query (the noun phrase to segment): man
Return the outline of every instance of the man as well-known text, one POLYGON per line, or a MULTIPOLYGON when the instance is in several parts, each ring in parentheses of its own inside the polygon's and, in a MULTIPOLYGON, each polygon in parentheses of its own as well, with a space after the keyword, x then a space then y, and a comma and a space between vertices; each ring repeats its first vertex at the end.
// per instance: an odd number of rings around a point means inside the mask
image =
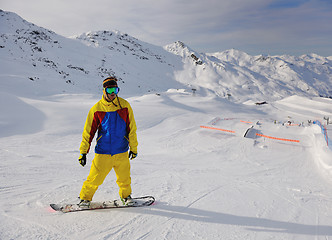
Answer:
POLYGON ((134 159, 137 155, 137 146, 136 125, 132 109, 128 102, 117 95, 119 91, 116 77, 109 77, 103 81, 103 98, 93 106, 90 110, 87 117, 82 136, 82 141, 80 147, 80 152, 79 163, 84 167, 86 164, 86 156, 89 151, 91 143, 94 137, 96 132, 98 132, 95 149, 95 156, 92 163, 89 175, 83 185, 80 194, 80 206, 88 208, 95 192, 102 183, 110 171, 114 168, 116 175, 119 188, 119 194, 123 204, 128 205, 132 204, 131 193, 131 188, 130 165, 129 158, 134 159))

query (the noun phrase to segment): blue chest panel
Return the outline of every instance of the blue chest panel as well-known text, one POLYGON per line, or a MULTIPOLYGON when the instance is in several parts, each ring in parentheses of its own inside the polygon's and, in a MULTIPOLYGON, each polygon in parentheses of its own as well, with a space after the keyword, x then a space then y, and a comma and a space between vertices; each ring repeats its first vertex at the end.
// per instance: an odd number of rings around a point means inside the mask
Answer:
POLYGON ((99 154, 109 154, 113 155, 125 152, 129 150, 128 141, 127 125, 124 119, 116 112, 107 112, 104 117, 99 127, 98 132, 97 143, 95 148, 95 152, 99 154))

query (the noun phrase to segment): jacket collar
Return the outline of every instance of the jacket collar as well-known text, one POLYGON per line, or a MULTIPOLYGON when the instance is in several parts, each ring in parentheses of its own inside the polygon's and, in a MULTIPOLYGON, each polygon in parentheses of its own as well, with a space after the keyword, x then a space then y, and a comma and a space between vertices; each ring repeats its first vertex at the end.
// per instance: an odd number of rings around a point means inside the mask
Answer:
POLYGON ((103 95, 101 100, 104 105, 108 106, 113 105, 113 106, 118 107, 119 105, 119 99, 118 97, 114 98, 112 102, 108 102, 105 98, 105 96, 103 95))

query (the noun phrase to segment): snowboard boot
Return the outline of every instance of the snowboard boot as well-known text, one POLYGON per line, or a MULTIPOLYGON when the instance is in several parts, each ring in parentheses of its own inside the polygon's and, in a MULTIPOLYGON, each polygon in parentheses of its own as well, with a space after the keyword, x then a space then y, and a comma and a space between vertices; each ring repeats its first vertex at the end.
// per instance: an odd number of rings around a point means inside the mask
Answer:
POLYGON ((90 206, 91 201, 87 200, 81 200, 79 204, 78 205, 79 207, 84 208, 89 208, 90 206))
POLYGON ((129 196, 125 198, 121 198, 121 200, 123 204, 123 205, 130 206, 134 205, 134 202, 130 194, 129 196))

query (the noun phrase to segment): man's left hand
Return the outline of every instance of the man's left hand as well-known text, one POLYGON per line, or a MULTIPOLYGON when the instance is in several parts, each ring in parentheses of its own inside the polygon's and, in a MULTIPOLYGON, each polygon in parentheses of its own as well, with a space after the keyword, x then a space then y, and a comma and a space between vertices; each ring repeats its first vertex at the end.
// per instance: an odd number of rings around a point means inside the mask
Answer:
POLYGON ((132 160, 137 157, 138 153, 134 153, 133 151, 129 151, 129 159, 132 160))

